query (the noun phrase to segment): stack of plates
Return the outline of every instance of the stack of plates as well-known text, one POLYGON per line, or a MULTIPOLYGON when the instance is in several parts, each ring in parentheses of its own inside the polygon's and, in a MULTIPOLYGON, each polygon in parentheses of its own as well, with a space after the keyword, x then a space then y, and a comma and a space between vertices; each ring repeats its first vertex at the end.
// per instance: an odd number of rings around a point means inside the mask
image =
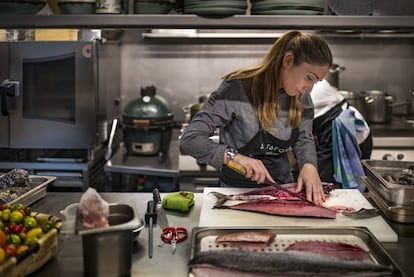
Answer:
POLYGON ((251 14, 254 15, 322 15, 324 10, 324 0, 261 0, 251 0, 251 14))
POLYGON ((247 4, 247 0, 207 0, 209 1, 203 0, 184 0, 184 6, 183 13, 188 14, 194 14, 208 16, 230 16, 238 14, 246 14, 247 4))

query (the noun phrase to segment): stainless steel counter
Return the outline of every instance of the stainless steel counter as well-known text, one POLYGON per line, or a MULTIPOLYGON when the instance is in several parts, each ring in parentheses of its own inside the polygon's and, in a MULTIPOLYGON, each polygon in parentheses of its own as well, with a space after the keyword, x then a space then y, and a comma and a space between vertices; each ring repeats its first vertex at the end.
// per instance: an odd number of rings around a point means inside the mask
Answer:
MULTIPOLYGON (((154 232, 154 255, 152 259, 148 259, 148 227, 142 230, 134 247, 131 276, 137 276, 154 277, 158 276, 181 277, 187 276, 187 263, 190 259, 191 247, 191 238, 178 244, 176 253, 172 256, 169 245, 163 245, 160 239, 160 230, 158 225, 155 225, 154 232)), ((81 237, 73 234, 67 234, 67 227, 63 229, 64 234, 59 234, 59 242, 60 250, 58 256, 50 261, 31 276, 47 276, 72 277, 83 276, 83 262, 81 237)), ((414 265, 411 260, 414 254, 414 235, 410 230, 414 230, 414 224, 395 224, 395 229, 399 236, 399 243, 384 243, 383 245, 386 250, 405 273, 405 276, 414 276, 414 265)), ((44 198, 32 205, 33 210, 63 217, 59 212, 65 208, 68 204, 79 202, 82 193, 59 193, 48 193, 44 198)), ((101 193, 102 197, 110 202, 134 203, 139 211, 139 216, 143 219, 147 201, 153 198, 151 193, 101 193)), ((171 225, 176 226, 183 226, 190 230, 198 225, 199 218, 202 201, 202 193, 196 193, 195 201, 195 205, 187 216, 168 213, 167 216, 171 225)))

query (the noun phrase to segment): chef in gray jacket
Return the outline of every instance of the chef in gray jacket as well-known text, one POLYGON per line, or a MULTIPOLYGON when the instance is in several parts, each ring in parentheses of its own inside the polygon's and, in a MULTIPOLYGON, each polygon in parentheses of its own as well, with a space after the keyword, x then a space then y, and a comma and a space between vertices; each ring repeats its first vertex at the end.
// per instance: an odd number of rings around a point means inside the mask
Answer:
POLYGON ((320 206, 325 199, 317 167, 317 157, 312 132, 312 124, 314 112, 310 93, 315 83, 323 79, 332 64, 332 54, 326 42, 318 36, 297 31, 288 31, 275 42, 260 63, 256 66, 239 69, 226 75, 223 81, 204 104, 203 109, 195 115, 182 135, 180 142, 181 151, 191 155, 200 162, 208 164, 221 170, 220 181, 222 186, 253 187, 263 185, 264 181, 287 183, 294 181, 287 154, 288 150, 292 149, 298 164, 299 170, 297 181, 297 191, 301 191, 305 185, 307 198, 320 206), (226 166, 231 159, 246 168, 246 175, 242 176, 226 166), (219 144, 209 139, 218 127, 219 131, 219 144))

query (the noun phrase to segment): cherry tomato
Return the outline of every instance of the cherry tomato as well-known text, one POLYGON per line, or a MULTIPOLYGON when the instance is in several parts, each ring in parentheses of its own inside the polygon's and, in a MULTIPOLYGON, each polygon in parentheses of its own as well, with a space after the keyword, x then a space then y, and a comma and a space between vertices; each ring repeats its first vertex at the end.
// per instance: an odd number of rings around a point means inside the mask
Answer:
POLYGON ((26 207, 22 204, 20 203, 12 207, 12 210, 21 210, 25 208, 26 207))
POLYGON ((24 215, 23 213, 18 210, 14 210, 16 211, 11 212, 10 217, 10 222, 17 223, 19 223, 23 221, 24 215))
POLYGON ((34 228, 27 232, 26 237, 29 240, 35 238, 39 238, 44 234, 41 228, 39 227, 35 227, 37 228, 34 228))
POLYGON ((1 218, 4 222, 8 222, 10 218, 11 212, 11 210, 7 208, 3 210, 2 211, 2 218, 1 218))
POLYGON ((10 237, 11 244, 15 245, 17 247, 21 245, 21 240, 19 236, 20 235, 15 234, 11 234, 10 237))
POLYGON ((3 264, 6 259, 6 251, 2 248, 0 246, 0 265, 3 264))
POLYGON ((49 232, 53 227, 54 229, 54 225, 53 221, 49 220, 45 221, 40 225, 42 225, 42 229, 44 233, 45 233, 49 232))
POLYGON ((1 248, 6 245, 6 238, 7 240, 6 235, 1 229, 0 232, 0 248, 1 248))
POLYGON ((5 246, 5 249, 7 257, 12 257, 16 256, 17 252, 17 250, 16 246, 12 244, 9 244, 5 246))
POLYGON ((17 249, 17 254, 19 254, 27 250, 29 247, 28 245, 20 245, 17 249))
POLYGON ((37 221, 34 217, 29 216, 25 216, 27 217, 24 217, 23 222, 24 227, 29 230, 38 226, 38 222, 37 221))
POLYGON ((30 216, 31 214, 31 208, 29 207, 25 207, 23 210, 26 216, 30 216))
POLYGON ((11 233, 15 234, 19 234, 24 231, 25 228, 24 228, 22 224, 16 224, 13 226, 14 227, 10 229, 11 233))

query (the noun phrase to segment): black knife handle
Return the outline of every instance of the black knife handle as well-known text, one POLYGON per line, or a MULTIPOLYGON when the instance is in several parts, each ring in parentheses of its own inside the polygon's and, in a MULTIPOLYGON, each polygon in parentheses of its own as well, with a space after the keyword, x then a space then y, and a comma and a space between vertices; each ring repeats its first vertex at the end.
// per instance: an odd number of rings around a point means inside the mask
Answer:
POLYGON ((153 199, 156 205, 157 204, 161 204, 161 198, 159 190, 156 188, 154 188, 153 191, 153 199))
POLYGON ((146 224, 149 224, 150 220, 148 219, 152 218, 152 222, 154 225, 157 221, 157 215, 155 207, 154 202, 153 200, 149 200, 147 204, 147 210, 145 216, 145 220, 146 224))

